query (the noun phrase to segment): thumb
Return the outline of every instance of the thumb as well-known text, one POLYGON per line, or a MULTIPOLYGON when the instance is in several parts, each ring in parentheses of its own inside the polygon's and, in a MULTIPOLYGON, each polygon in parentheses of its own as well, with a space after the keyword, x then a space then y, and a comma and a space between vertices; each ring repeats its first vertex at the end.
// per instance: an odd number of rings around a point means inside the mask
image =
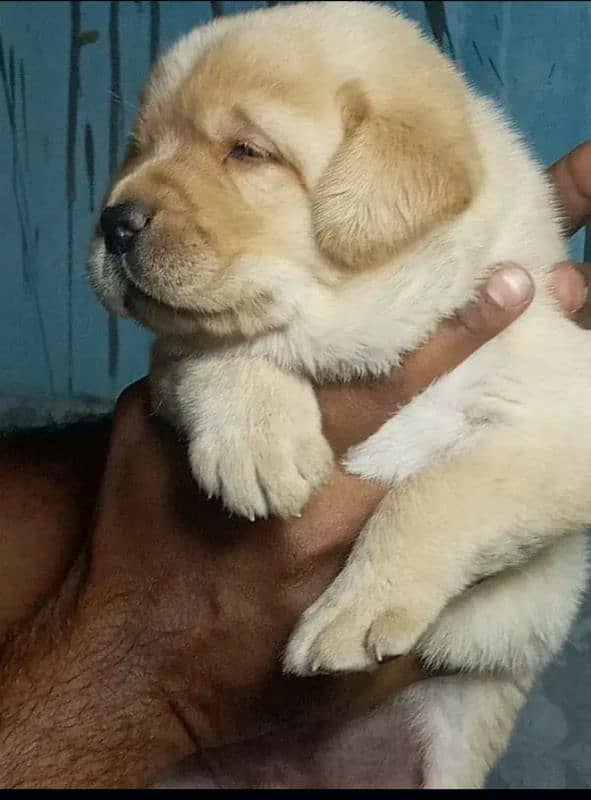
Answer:
POLYGON ((470 348, 470 352, 496 335, 522 314, 532 301, 535 291, 533 281, 528 272, 517 264, 508 263, 499 266, 491 273, 478 298, 458 313, 459 335, 464 335, 470 348))

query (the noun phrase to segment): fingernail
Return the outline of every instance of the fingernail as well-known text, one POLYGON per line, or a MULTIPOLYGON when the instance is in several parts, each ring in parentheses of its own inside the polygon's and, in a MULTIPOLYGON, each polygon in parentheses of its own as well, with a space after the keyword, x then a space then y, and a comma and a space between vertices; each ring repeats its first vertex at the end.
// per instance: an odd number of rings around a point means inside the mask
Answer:
POLYGON ((552 287, 553 293, 564 313, 572 314, 579 310, 586 302, 588 293, 588 287, 584 275, 575 267, 568 263, 558 265, 556 269, 555 275, 562 273, 561 281, 554 281, 552 287))
POLYGON ((577 295, 573 312, 581 309, 586 303, 588 298, 589 292, 589 286, 584 275, 583 276, 579 270, 575 270, 579 280, 582 288, 579 294, 577 295))
POLYGON ((489 279, 485 288, 485 293, 491 302, 503 309, 510 309, 521 305, 533 295, 533 282, 528 273, 522 267, 510 265, 498 269, 489 279))

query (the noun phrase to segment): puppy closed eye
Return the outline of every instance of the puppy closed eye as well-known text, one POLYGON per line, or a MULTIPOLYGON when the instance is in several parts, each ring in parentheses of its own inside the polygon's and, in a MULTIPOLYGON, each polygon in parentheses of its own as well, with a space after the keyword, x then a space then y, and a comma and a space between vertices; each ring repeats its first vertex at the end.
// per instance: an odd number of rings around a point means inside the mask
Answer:
POLYGON ((267 160, 270 158, 270 154, 266 151, 258 146, 256 146, 246 142, 241 142, 234 145, 227 155, 227 159, 238 161, 258 161, 267 160))

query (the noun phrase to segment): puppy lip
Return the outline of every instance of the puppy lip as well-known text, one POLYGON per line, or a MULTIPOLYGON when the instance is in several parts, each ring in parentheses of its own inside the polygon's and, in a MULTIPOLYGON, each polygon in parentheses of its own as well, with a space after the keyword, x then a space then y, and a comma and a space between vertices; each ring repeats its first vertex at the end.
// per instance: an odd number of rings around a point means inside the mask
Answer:
POLYGON ((167 304, 156 298, 138 284, 138 282, 131 277, 126 270, 126 289, 124 299, 125 306, 129 308, 132 303, 133 303, 134 297, 138 297, 142 300, 157 304, 163 306, 167 306, 167 304))
POLYGON ((129 313, 133 313, 134 301, 137 300, 143 303, 147 303, 160 309, 168 313, 176 315, 189 315, 194 316, 204 312, 196 308, 189 308, 177 305, 174 306, 158 298, 141 286, 135 280, 128 278, 124 301, 124 305, 129 313))
POLYGON ((140 301, 147 302, 172 311, 176 311, 178 309, 157 297, 144 287, 132 273, 125 255, 120 255, 119 259, 125 283, 125 290, 123 303, 128 312, 132 311, 134 296, 139 297, 140 301))

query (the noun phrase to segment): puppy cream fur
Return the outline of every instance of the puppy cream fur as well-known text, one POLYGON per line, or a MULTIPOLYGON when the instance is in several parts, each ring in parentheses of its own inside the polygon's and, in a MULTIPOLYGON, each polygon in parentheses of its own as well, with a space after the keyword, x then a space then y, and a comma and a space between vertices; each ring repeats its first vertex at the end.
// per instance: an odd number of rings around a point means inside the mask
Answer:
POLYGON ((404 694, 425 747, 427 787, 479 787, 506 744, 516 715, 534 678, 564 642, 586 582, 583 528, 591 517, 591 348, 586 334, 561 317, 548 292, 548 266, 568 256, 545 174, 493 104, 470 89, 460 74, 410 22, 380 5, 316 1, 223 18, 189 34, 161 59, 147 87, 128 156, 110 191, 107 205, 140 199, 152 209, 152 220, 126 255, 108 253, 100 229, 92 241, 91 280, 107 308, 132 315, 157 333, 151 376, 158 409, 186 434, 194 476, 210 494, 220 496, 231 511, 250 517, 297 514, 333 468, 332 455, 323 435, 311 381, 381 375, 396 365, 401 355, 423 343, 439 322, 469 301, 493 264, 515 260, 529 269, 538 288, 532 306, 517 322, 425 392, 344 459, 350 472, 391 482, 391 489, 367 524, 340 576, 305 614, 286 649, 285 668, 298 674, 372 668, 380 659, 415 649, 431 664, 463 670, 463 674, 420 684, 404 694))

